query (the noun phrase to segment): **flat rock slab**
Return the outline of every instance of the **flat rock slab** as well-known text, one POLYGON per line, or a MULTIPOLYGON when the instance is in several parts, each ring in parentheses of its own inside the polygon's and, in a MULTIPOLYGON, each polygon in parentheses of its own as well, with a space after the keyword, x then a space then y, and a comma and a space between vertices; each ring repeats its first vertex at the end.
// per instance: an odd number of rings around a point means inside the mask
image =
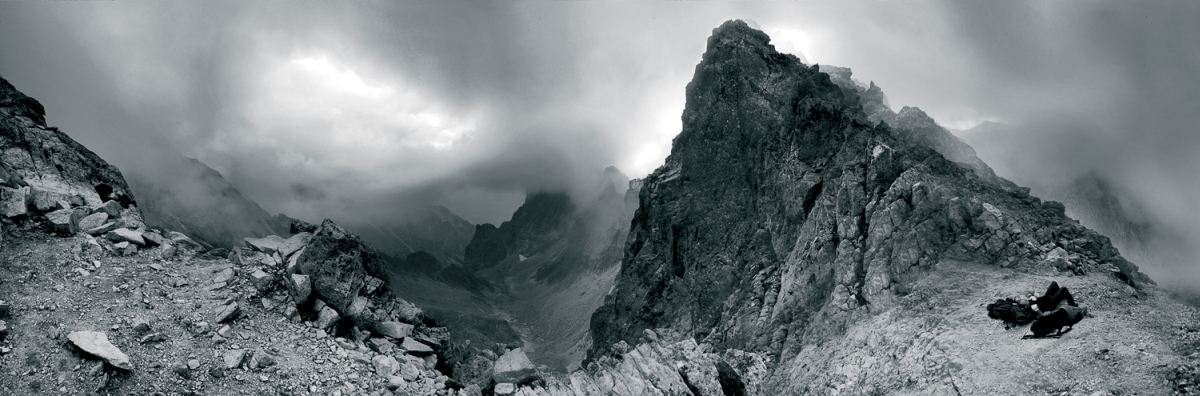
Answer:
POLYGON ((99 228, 108 222, 108 213, 100 211, 87 216, 79 221, 79 229, 87 230, 99 228))
POLYGON ((96 236, 104 234, 117 229, 118 225, 116 222, 108 221, 101 225, 93 228, 85 229, 85 232, 91 235, 96 236))
POLYGON ((303 232, 305 233, 294 234, 277 247, 277 253, 280 254, 281 258, 287 258, 301 249, 307 244, 312 237, 311 233, 303 232))
POLYGON ((520 383, 531 378, 536 377, 536 369, 521 348, 517 348, 506 353, 495 362, 493 369, 493 379, 498 383, 520 383))
POLYGON ((146 244, 141 232, 139 232, 125 228, 121 228, 110 231, 106 235, 106 237, 113 242, 128 242, 136 244, 140 246, 145 246, 146 244))
POLYGON ((128 356, 110 342, 105 333, 96 331, 76 331, 68 334, 68 339, 77 347, 85 352, 98 357, 104 360, 113 366, 125 370, 132 370, 134 367, 128 356))
POLYGON ((417 356, 429 355, 434 353, 433 349, 429 346, 416 340, 411 337, 406 337, 399 347, 408 353, 417 356))
POLYGON ((237 302, 234 302, 222 307, 218 312, 216 318, 216 323, 221 323, 235 319, 240 312, 240 308, 237 302))
POLYGON ((247 351, 243 349, 236 350, 230 350, 225 353, 223 359, 224 367, 227 369, 233 369, 238 368, 242 364, 246 357, 247 351))

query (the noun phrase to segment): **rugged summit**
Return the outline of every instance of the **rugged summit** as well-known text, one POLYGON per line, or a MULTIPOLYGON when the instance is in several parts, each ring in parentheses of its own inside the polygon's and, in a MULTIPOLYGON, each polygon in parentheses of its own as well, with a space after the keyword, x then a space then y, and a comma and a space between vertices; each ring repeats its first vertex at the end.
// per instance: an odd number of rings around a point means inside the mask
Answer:
POLYGON ((1062 204, 1043 201, 994 177, 971 160, 940 153, 949 147, 930 137, 932 121, 917 109, 903 110, 893 119, 897 126, 870 121, 858 93, 835 84, 828 75, 772 48, 768 36, 736 20, 716 28, 688 89, 682 129, 665 164, 645 179, 616 290, 592 318, 592 359, 608 354, 618 342, 636 343, 645 329, 672 328, 721 349, 730 348, 767 354, 777 361, 788 361, 807 347, 835 337, 850 324, 899 305, 919 281, 937 270, 939 264, 955 261, 977 263, 1023 271, 1038 271, 1050 250, 1059 246, 1078 259, 1077 272, 1113 273, 1134 286, 1149 280, 1116 252, 1107 239, 1064 216, 1062 204))

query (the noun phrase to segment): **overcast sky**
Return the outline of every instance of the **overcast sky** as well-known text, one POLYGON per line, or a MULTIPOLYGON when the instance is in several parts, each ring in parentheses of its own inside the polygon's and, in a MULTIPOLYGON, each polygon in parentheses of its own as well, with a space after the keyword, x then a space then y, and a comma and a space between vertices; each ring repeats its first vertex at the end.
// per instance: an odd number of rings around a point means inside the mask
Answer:
POLYGON ((1200 194, 1200 111, 1200 33, 1197 4, 1139 3, 1135 6, 1095 2, 974 4, 926 3, 782 4, 778 3, 288 2, 51 2, 13 3, 0 3, 0 74, 46 106, 48 120, 122 169, 151 169, 160 156, 186 155, 211 165, 268 211, 306 218, 370 218, 406 201, 444 204, 472 222, 506 221, 529 189, 576 190, 607 165, 615 165, 631 177, 642 177, 661 165, 680 126, 685 90, 711 30, 727 19, 744 18, 768 33, 779 50, 797 53, 809 62, 851 67, 857 79, 880 84, 894 108, 918 105, 945 126, 964 130, 986 119, 1017 125, 1059 125, 1082 131, 1072 139, 1095 139, 1083 147, 1066 141, 1057 164, 1067 171, 1119 164, 1173 212, 1193 207, 1200 194))

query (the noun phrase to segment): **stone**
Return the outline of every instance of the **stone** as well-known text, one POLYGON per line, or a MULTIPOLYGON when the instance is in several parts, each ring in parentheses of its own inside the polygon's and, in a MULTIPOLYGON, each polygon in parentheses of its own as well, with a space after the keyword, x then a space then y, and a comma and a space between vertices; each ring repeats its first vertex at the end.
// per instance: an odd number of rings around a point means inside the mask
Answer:
POLYGON ((73 209, 62 209, 47 214, 46 219, 52 230, 54 232, 60 235, 72 235, 78 232, 78 227, 76 222, 77 218, 73 209))
POLYGON ((375 293, 383 284, 383 280, 375 277, 368 276, 366 278, 364 287, 362 291, 364 295, 371 295, 375 293))
POLYGON ((308 232, 303 232, 301 233, 295 234, 288 238, 277 247, 276 253, 280 255, 280 258, 286 259, 301 250, 309 241, 312 238, 313 234, 308 232))
POLYGON ((395 344, 383 338, 370 338, 367 342, 368 347, 377 353, 386 354, 390 353, 396 346, 395 344))
POLYGON ((136 255, 138 251, 138 245, 127 242, 121 242, 113 246, 121 256, 129 256, 136 255))
POLYGON ((376 373, 381 376, 387 377, 396 373, 400 368, 400 364, 394 357, 380 354, 382 355, 377 355, 371 360, 376 373))
POLYGON ((84 230, 87 234, 95 236, 103 235, 118 228, 118 224, 114 222, 110 221, 97 227, 84 230))
POLYGON ((156 232, 145 232, 142 236, 145 241, 147 246, 162 246, 168 244, 167 240, 156 232))
POLYGON ((167 338, 161 333, 153 333, 145 336, 140 339, 139 343, 143 344, 159 342, 166 341, 167 338))
POLYGON ((317 320, 314 323, 318 329, 327 329, 333 326, 333 325, 342 318, 333 307, 325 306, 319 311, 317 320))
POLYGON ((433 354, 434 350, 429 346, 410 337, 406 337, 400 345, 399 348, 410 354, 417 356, 423 356, 433 354))
POLYGON ((236 275, 235 271, 231 268, 225 268, 224 270, 218 271, 210 281, 212 283, 227 283, 231 281, 236 275))
POLYGON ((181 362, 177 362, 170 365, 170 370, 179 376, 185 379, 191 379, 191 373, 188 366, 181 362))
POLYGON ((53 211, 60 208, 58 194, 38 188, 31 188, 28 198, 28 208, 40 213, 45 213, 53 211))
POLYGON ((7 324, 4 320, 0 320, 0 341, 1 341, 5 340, 8 334, 9 330, 7 324))
POLYGON ((132 370, 134 367, 128 356, 110 342, 107 336, 104 332, 92 331, 75 331, 68 334, 68 338, 76 347, 85 352, 100 358, 107 362, 114 367, 125 370, 132 370))
POLYGON ((267 353, 262 347, 256 348, 250 359, 248 366, 252 369, 260 369, 270 367, 276 364, 275 358, 267 353))
POLYGON ((411 336, 414 326, 409 324, 393 321, 379 322, 375 327, 375 332, 380 335, 395 339, 402 339, 411 336))
POLYGON ((220 308, 215 318, 215 323, 221 323, 229 321, 235 319, 240 313, 240 308, 237 302, 233 302, 220 308))
POLYGON ((28 215, 29 187, 22 187, 15 189, 3 189, 6 198, 3 202, 3 216, 9 218, 16 218, 28 215))
POLYGON ((494 394, 499 395, 513 395, 516 391, 516 386, 512 383, 505 382, 503 383, 497 383, 494 388, 494 394))
POLYGON ((340 312, 348 312, 351 304, 362 288, 367 275, 381 277, 385 264, 383 258, 359 238, 339 227, 330 220, 325 220, 304 249, 297 262, 298 272, 312 276, 313 291, 340 312))
POLYGON ((163 246, 160 252, 160 256, 165 259, 173 258, 177 251, 175 247, 171 244, 167 243, 162 245, 163 246))
POLYGON ((120 203, 114 200, 109 200, 95 209, 96 212, 101 212, 107 214, 111 218, 117 218, 121 217, 122 209, 120 203))
POLYGON ((346 313, 348 317, 356 317, 360 314, 367 308, 369 301, 366 297, 360 296, 356 296, 352 301, 346 313))
POLYGON ((420 375, 420 369, 415 363, 411 362, 406 362, 401 365, 400 372, 400 376, 405 380, 410 382, 418 379, 420 375))
POLYGON ((403 388, 407 385, 407 381, 401 376, 397 375, 394 375, 388 378, 388 383, 387 387, 389 391, 394 391, 398 389, 403 388))
POLYGON ((285 270, 285 274, 293 274, 298 273, 298 266, 297 264, 299 259, 303 254, 306 249, 302 248, 294 254, 287 260, 287 264, 285 270))
POLYGON ((12 306, 9 302, 4 300, 0 300, 0 318, 6 318, 10 316, 12 311, 12 306))
POLYGON ((226 351, 223 357, 223 367, 227 369, 234 369, 240 367, 247 356, 247 351, 243 349, 237 349, 235 350, 230 350, 226 351))
POLYGON ((136 231, 125 228, 121 228, 110 231, 105 235, 110 241, 117 242, 129 242, 141 246, 145 246, 146 244, 141 232, 136 231))
POLYGON ((165 237, 178 248, 184 248, 196 251, 202 251, 206 249, 204 246, 186 235, 175 231, 169 231, 165 237))
POLYGON ((79 221, 79 229, 87 230, 92 229, 100 228, 103 224, 108 222, 108 214, 105 212, 96 212, 93 214, 86 216, 79 221))
POLYGON ((515 383, 521 383, 527 380, 535 378, 537 374, 535 368, 521 348, 517 348, 506 353, 497 359, 493 367, 492 378, 498 383, 506 382, 515 383))
POLYGON ((290 282, 287 282, 289 293, 292 297, 295 303, 299 305, 304 303, 308 300, 312 293, 312 289, 310 277, 307 275, 297 274, 290 275, 290 282))
POLYGON ((189 359, 187 363, 187 367, 191 370, 195 370, 199 368, 201 365, 198 359, 189 359))
POLYGON ((274 276, 260 269, 256 270, 250 275, 251 281, 255 288, 260 292, 265 292, 270 290, 274 280, 274 276))
POLYGON ((151 327, 148 321, 144 320, 139 320, 134 324, 133 329, 134 331, 140 334, 144 334, 150 331, 151 327))
POLYGON ((278 251, 280 246, 284 244, 286 240, 278 235, 269 235, 262 238, 245 238, 243 241, 246 246, 250 248, 270 255, 278 251))
POLYGON ((298 309, 293 305, 288 305, 284 311, 284 316, 289 320, 294 322, 298 322, 301 318, 298 309))

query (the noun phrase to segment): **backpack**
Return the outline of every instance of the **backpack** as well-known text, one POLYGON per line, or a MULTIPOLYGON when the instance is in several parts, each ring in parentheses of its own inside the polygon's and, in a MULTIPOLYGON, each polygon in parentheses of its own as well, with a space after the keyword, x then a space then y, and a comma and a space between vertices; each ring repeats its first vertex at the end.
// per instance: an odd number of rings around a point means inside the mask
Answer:
POLYGON ((990 318, 997 319, 1003 321, 1007 327, 1012 326, 1021 326, 1033 322, 1037 317, 1037 313, 1033 311, 1027 306, 1011 298, 999 300, 987 306, 988 314, 990 318))

